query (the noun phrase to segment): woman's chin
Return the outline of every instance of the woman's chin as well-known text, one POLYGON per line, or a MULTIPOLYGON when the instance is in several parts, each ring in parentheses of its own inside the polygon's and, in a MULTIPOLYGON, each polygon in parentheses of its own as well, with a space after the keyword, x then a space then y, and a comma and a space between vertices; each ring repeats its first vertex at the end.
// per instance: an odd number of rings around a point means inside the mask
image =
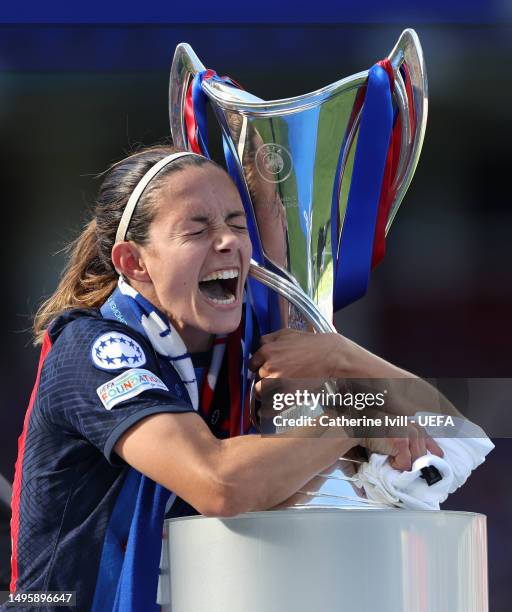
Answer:
POLYGON ((221 334, 229 334, 237 330, 240 324, 241 316, 239 316, 226 318, 220 322, 220 320, 213 322, 210 334, 211 333, 218 335, 221 334))
POLYGON ((208 321, 203 329, 212 334, 228 334, 233 332, 238 328, 240 324, 242 311, 240 307, 230 310, 226 310, 214 313, 210 316, 208 321))

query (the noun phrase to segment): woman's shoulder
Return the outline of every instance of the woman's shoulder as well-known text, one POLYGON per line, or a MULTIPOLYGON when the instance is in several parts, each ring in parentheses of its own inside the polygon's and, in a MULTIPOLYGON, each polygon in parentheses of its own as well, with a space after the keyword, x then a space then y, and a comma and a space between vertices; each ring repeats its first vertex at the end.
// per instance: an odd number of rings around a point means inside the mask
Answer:
MULTIPOLYGON (((127 349, 123 352, 116 351, 120 354, 125 354, 130 357, 132 364, 137 355, 143 354, 150 360, 153 350, 142 335, 127 325, 118 321, 103 318, 99 310, 93 309, 74 309, 61 314, 50 325, 48 333, 54 355, 70 353, 76 355, 83 353, 88 355, 93 354, 95 363, 101 364, 101 358, 109 358, 109 353, 114 352, 114 345, 122 345, 127 349)), ((105 361, 105 366, 110 365, 105 361)))
POLYGON ((119 322, 103 318, 103 317, 98 309, 71 309, 63 312, 53 320, 48 329, 48 333, 52 346, 62 337, 69 339, 76 337, 93 334, 109 329, 120 330, 125 330, 129 333, 139 334, 127 326, 119 322))

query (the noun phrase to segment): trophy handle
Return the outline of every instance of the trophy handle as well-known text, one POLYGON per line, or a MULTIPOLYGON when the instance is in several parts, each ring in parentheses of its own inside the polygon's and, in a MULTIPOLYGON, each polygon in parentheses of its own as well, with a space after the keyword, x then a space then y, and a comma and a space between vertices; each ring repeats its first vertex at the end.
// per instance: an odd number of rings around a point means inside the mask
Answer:
POLYGON ((299 310, 313 327, 316 332, 325 333, 337 333, 336 328, 320 311, 314 302, 304 292, 299 285, 292 282, 260 265, 256 261, 251 260, 249 270, 249 274, 254 278, 275 291, 280 295, 285 298, 299 310))
POLYGON ((190 45, 186 43, 180 43, 176 48, 171 67, 169 85, 169 115, 173 145, 183 150, 188 150, 188 141, 185 130, 185 122, 183 121, 185 105, 186 93, 191 80, 197 73, 206 69, 195 53, 190 45))
POLYGON ((389 230, 400 205, 411 182, 419 160, 425 134, 428 110, 428 85, 425 65, 422 48, 418 37, 415 31, 411 29, 406 29, 402 33, 395 46, 388 56, 395 74, 395 87, 394 94, 402 120, 402 133, 401 152, 394 184, 396 195, 392 203, 386 226, 386 235, 389 230), (404 63, 407 69, 412 91, 412 107, 410 106, 405 83, 400 69, 404 63), (414 122, 411 122, 410 116, 414 116, 414 122))
MULTIPOLYGON (((276 292, 287 300, 301 312, 317 333, 337 333, 335 326, 328 320, 309 297, 298 285, 258 264, 255 260, 251 260, 249 270, 249 274, 255 279, 276 292)), ((256 382, 254 378, 251 382, 249 396, 249 411, 250 419, 255 427, 259 427, 257 421, 255 387, 256 382)), ((331 381, 326 381, 324 384, 328 393, 335 393, 335 388, 331 381)))

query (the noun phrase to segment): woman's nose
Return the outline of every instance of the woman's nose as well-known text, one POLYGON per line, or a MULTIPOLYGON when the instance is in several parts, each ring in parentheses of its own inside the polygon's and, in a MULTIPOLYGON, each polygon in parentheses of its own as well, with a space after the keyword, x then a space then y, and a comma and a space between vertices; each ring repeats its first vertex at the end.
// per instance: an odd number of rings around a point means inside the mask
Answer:
POLYGON ((219 252, 230 252, 235 249, 238 243, 238 238, 235 234, 231 229, 226 227, 221 229, 217 232, 215 237, 214 242, 215 249, 219 252))

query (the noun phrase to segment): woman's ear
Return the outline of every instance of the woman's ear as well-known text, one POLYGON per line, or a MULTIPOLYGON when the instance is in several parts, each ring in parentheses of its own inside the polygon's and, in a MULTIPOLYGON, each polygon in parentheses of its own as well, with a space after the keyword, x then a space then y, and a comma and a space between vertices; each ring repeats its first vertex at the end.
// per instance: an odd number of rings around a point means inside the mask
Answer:
POLYGON ((138 247, 135 243, 127 241, 115 243, 112 249, 111 256, 114 267, 118 273, 129 279, 141 282, 150 282, 151 280, 138 247))

